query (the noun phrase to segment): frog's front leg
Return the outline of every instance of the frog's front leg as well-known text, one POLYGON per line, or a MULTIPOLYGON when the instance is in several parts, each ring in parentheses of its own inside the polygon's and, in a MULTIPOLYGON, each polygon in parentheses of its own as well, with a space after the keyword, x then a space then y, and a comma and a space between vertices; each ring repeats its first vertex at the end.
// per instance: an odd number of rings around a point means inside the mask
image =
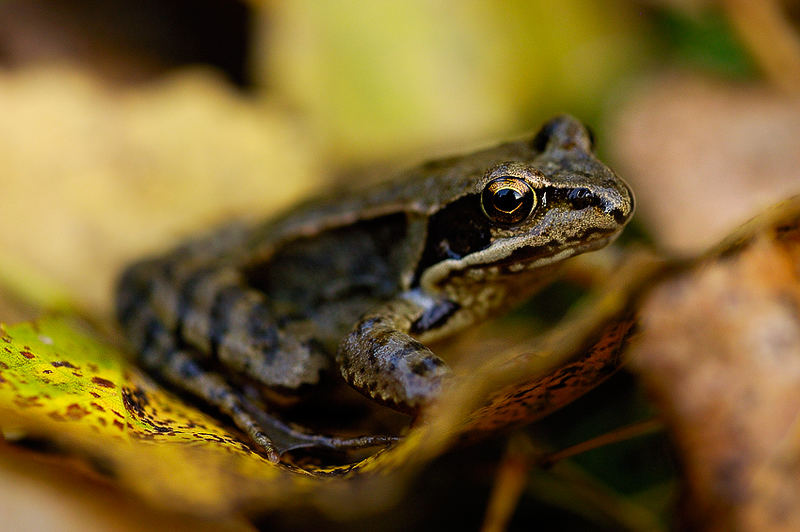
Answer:
POLYGON ((409 333, 415 332, 415 325, 450 311, 454 303, 446 301, 424 301, 411 297, 400 297, 389 302, 363 316, 339 346, 336 359, 345 380, 358 391, 377 401, 402 411, 414 413, 437 396, 443 383, 452 373, 449 367, 428 348, 413 338, 409 333))

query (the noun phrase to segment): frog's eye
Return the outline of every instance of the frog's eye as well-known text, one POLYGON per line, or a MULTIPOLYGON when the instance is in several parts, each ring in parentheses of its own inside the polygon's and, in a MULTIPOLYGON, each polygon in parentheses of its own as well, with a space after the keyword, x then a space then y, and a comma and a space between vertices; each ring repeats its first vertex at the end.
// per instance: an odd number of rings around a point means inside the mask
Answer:
POLYGON ((484 212, 489 219, 497 223, 514 224, 521 222, 531 213, 536 203, 536 195, 525 180, 515 177, 508 176, 496 178, 488 183, 481 194, 481 205, 484 212))

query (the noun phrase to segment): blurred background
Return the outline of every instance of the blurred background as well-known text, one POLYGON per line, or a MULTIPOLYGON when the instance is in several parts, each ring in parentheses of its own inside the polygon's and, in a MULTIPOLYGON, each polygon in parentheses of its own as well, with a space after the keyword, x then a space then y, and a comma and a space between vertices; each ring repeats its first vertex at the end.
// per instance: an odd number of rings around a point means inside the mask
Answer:
MULTIPOLYGON (((748 0, 374 1, 171 1, 7 0, 0 2, 0 199, 0 320, 11 323, 34 316, 43 308, 76 308, 100 320, 108 319, 112 281, 124 263, 227 217, 266 217, 311 194, 323 194, 345 175, 376 180, 393 168, 447 153, 462 152, 533 132, 549 116, 567 111, 594 129, 600 156, 633 185, 639 206, 629 239, 646 241, 668 254, 688 256, 701 252, 759 210, 800 190, 800 1, 748 0)), ((672 485, 663 449, 657 445, 635 454, 632 469, 654 467, 656 476, 624 478, 617 488, 648 497, 652 512, 667 512, 672 485)), ((462 516, 480 520, 488 486, 482 484, 462 500, 476 500, 475 511, 462 516)), ((523 505, 516 522, 531 524, 545 509, 523 505)), ((418 498, 459 484, 452 478, 441 486, 418 487, 418 498)), ((493 456, 469 458, 490 469, 493 456)), ((636 410, 622 396, 615 408, 636 410)), ((623 461, 624 452, 601 462, 623 461)), ((587 524, 575 516, 576 530, 587 524)), ((426 505, 417 498, 405 504, 426 505)))
POLYGON ((638 223, 661 244, 680 253, 696 252, 725 234, 732 225, 797 187, 800 65, 796 27, 797 1, 608 0, 424 2, 239 2, 222 0, 160 2, 16 1, 0 2, 0 181, 3 197, 1 246, 12 252, 0 257, 0 286, 22 299, 52 306, 77 304, 93 313, 107 313, 111 280, 124 262, 225 217, 271 214, 303 196, 323 193, 337 177, 353 171, 379 178, 383 170, 449 152, 463 151, 533 132, 548 116, 567 111, 595 129, 600 154, 634 186, 639 202, 638 223))

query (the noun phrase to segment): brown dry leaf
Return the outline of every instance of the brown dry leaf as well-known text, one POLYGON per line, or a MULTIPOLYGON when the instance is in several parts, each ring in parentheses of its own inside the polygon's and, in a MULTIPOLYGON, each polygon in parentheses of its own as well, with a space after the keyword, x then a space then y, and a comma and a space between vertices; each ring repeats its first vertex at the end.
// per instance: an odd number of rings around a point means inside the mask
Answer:
POLYGON ((773 220, 765 225, 754 224, 755 236, 748 231, 721 247, 722 255, 711 255, 691 270, 657 287, 641 308, 641 339, 631 354, 632 363, 659 402, 679 448, 689 492, 685 500, 686 520, 710 530, 797 530, 800 526, 800 367, 800 198, 761 219, 773 220))
POLYGON ((755 85, 737 85, 684 75, 660 76, 642 86, 620 112, 611 139, 618 169, 631 183, 638 200, 638 215, 662 245, 675 251, 689 255, 701 252, 724 237, 730 230, 771 205, 800 191, 800 99, 784 95, 775 90, 755 85))
POLYGON ((0 73, 0 159, 3 207, 0 211, 0 247, 15 253, 0 256, 0 283, 23 295, 24 299, 46 305, 73 303, 102 316, 110 306, 112 280, 123 264, 216 219, 235 215, 272 212, 305 195, 323 178, 312 145, 302 140, 290 117, 278 108, 241 96, 207 71, 186 72, 153 84, 128 89, 112 88, 72 68, 42 68, 0 73))

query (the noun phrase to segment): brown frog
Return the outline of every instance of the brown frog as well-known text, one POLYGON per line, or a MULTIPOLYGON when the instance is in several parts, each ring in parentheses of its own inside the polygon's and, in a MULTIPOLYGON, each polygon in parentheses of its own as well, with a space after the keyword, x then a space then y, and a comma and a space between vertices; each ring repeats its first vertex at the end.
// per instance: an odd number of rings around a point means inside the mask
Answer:
POLYGON ((572 256, 603 247, 618 235, 633 213, 633 196, 627 185, 593 155, 590 134, 574 117, 559 116, 546 123, 532 139, 507 143, 472 154, 429 162, 356 194, 335 194, 300 206, 278 218, 254 227, 231 225, 161 256, 129 266, 121 278, 117 293, 117 316, 142 362, 153 373, 227 415, 274 461, 285 450, 315 445, 338 449, 379 444, 389 440, 381 436, 347 439, 313 435, 291 428, 267 413, 239 385, 242 381, 289 391, 318 383, 322 372, 335 364, 345 381, 366 396, 399 410, 414 413, 437 396, 452 370, 423 344, 450 335, 520 302, 550 280, 559 263, 572 256))

